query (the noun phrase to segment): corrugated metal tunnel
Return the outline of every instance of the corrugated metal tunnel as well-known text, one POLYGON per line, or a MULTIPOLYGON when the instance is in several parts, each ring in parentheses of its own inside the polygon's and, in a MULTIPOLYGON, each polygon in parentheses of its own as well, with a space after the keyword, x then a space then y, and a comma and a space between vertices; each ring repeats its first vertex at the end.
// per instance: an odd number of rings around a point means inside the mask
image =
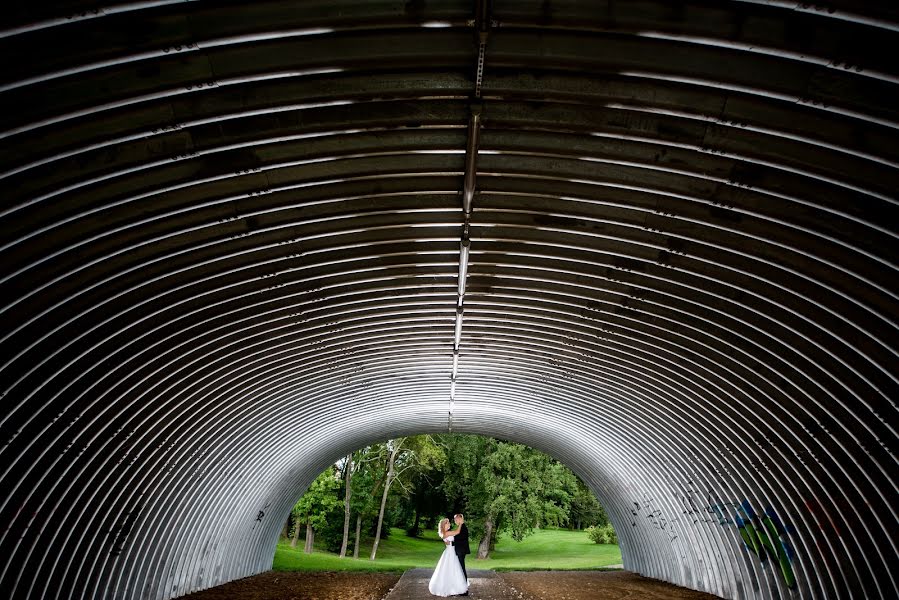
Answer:
POLYGON ((287 512, 312 479, 333 459, 372 441, 413 433, 454 431, 499 436, 547 451, 573 468, 595 491, 618 529, 626 569, 728 598, 896 598, 897 582, 897 197, 899 154, 899 8, 895 2, 679 1, 446 1, 190 2, 159 0, 114 4, 71 1, 5 7, 0 35, 2 123, 0 414, 0 589, 11 598, 169 598, 266 570, 287 512))

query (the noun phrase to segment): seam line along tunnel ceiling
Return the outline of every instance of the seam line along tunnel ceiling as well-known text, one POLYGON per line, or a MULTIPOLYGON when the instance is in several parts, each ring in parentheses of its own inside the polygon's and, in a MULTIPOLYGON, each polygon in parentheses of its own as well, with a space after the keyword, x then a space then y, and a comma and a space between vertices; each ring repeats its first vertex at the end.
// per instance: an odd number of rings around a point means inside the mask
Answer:
POLYGON ((105 5, 76 1, 7 5, 2 28, 2 230, 2 367, 0 587, 13 598, 169 598, 269 569, 279 531, 295 499, 331 460, 367 443, 405 434, 448 431, 498 436, 545 450, 572 467, 595 490, 619 533, 626 569, 728 598, 897 598, 897 214, 899 9, 896 3, 837 0, 821 6, 772 1, 589 2, 459 1, 179 2, 162 0, 105 5))

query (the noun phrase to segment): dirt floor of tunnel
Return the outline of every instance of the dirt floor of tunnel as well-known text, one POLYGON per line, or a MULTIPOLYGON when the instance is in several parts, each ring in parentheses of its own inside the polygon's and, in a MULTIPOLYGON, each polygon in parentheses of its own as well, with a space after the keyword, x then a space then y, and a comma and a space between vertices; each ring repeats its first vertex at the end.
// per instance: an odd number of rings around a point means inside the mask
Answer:
POLYGON ((382 600, 400 579, 401 573, 319 572, 294 572, 270 571, 254 576, 245 578, 182 597, 178 600, 351 600, 382 600))
POLYGON ((681 587, 626 571, 545 571, 543 572, 510 572, 500 574, 502 579, 507 585, 520 593, 520 598, 528 600, 615 600, 621 599, 646 600, 721 600, 718 596, 681 587))
MULTIPOLYGON (((691 590, 623 571, 577 571, 573 572, 553 571, 549 572, 512 572, 499 574, 495 581, 506 585, 485 586, 477 590, 473 589, 470 598, 477 600, 599 600, 625 599, 672 600, 718 600, 717 596, 691 590)), ((400 573, 268 572, 185 596, 180 600, 382 600, 396 584, 400 577, 400 573)))

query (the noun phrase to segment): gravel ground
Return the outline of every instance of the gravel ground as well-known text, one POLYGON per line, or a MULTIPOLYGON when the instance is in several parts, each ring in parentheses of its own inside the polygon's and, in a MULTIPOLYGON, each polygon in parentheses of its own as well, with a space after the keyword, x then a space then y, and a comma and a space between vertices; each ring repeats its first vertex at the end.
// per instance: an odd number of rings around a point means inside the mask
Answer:
POLYGON ((621 599, 648 600, 721 600, 717 596, 680 587, 625 571, 545 571, 541 572, 511 572, 499 574, 501 580, 521 595, 515 597, 525 600, 615 600, 621 599))
POLYGON ((381 600, 398 581, 401 573, 320 572, 270 572, 235 581, 182 597, 185 600, 381 600))
MULTIPOLYGON (((473 579, 469 600, 720 600, 716 596, 679 587, 624 571, 540 571, 499 573, 473 579)), ((181 600, 383 600, 400 579, 400 573, 267 572, 186 596, 181 600)), ((424 591, 421 600, 434 598, 424 591)))

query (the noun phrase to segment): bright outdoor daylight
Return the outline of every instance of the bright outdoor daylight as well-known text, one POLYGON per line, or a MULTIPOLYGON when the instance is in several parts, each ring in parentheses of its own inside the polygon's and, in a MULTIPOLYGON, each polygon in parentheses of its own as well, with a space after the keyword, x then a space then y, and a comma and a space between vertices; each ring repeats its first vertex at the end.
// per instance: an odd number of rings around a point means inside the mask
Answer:
MULTIPOLYGON (((460 513, 470 535, 469 578, 479 571, 520 572, 555 570, 620 569, 622 560, 615 532, 604 510, 590 489, 567 467, 543 453, 523 445, 480 436, 444 434, 406 437, 368 446, 346 456, 320 474, 294 506, 284 526, 274 557, 274 571, 396 573, 414 569, 435 569, 446 548, 438 530, 442 521, 460 513)), ((370 585, 390 585, 390 575, 372 575, 370 585)), ((430 584, 435 595, 434 581, 439 575, 432 575, 430 584)))
POLYGON ((589 488, 566 467, 545 454, 523 445, 473 435, 442 435, 399 438, 358 450, 323 472, 298 501, 285 525, 275 556, 275 570, 349 570, 386 571, 435 566, 444 545, 436 532, 440 519, 462 513, 471 535, 471 567, 502 570, 587 569, 620 565, 621 557, 614 531, 604 511, 589 488), (360 560, 340 560, 343 556, 360 560))
POLYGON ((899 359, 899 0, 202 0, 13 0, 0 17, 0 140, 0 600, 896 600, 899 587, 899 359))
POLYGON ((448 433, 399 437, 362 447, 331 464, 313 480, 282 522, 270 572, 189 595, 190 600, 295 598, 299 600, 420 600, 424 598, 468 596, 481 600, 533 599, 604 600, 626 597, 647 597, 692 600, 708 600, 715 597, 624 571, 617 533, 593 491, 570 468, 544 453, 526 445, 478 435, 448 433))

